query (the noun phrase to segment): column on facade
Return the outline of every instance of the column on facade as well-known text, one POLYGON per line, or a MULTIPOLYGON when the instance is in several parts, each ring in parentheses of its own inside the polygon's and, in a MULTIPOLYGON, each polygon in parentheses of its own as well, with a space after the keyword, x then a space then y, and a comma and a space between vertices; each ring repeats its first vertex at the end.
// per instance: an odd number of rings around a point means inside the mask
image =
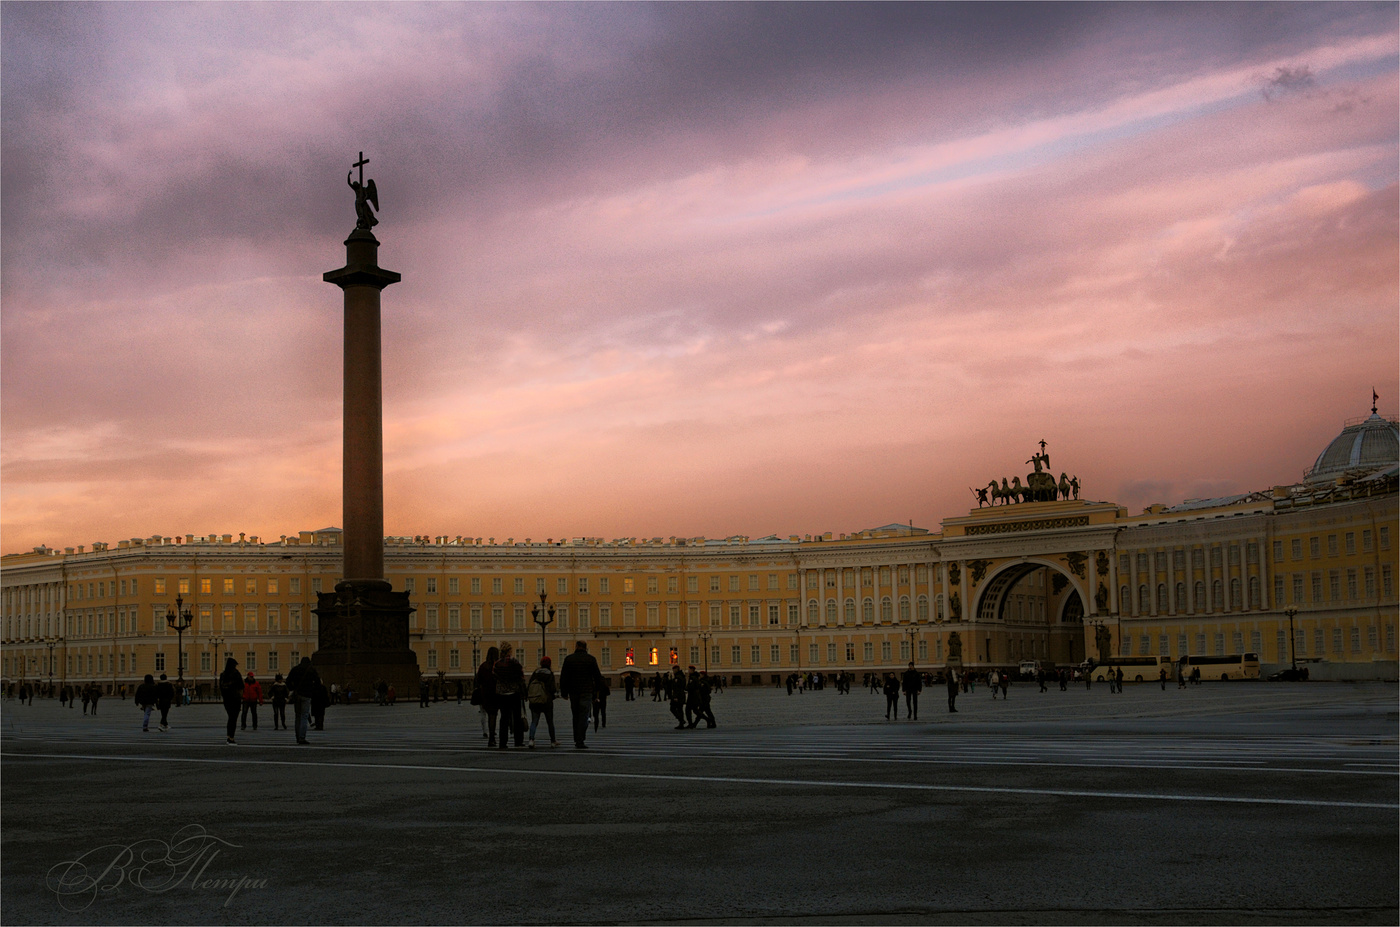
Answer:
POLYGON ((1262 534, 1257 537, 1256 544, 1259 552, 1258 556, 1257 571, 1261 590, 1260 599, 1260 608, 1266 611, 1271 608, 1271 577, 1268 565, 1270 560, 1269 539, 1262 534))
POLYGON ((837 602, 837 627, 846 627, 845 619, 844 600, 845 596, 844 591, 844 572, 846 568, 838 563, 837 568, 837 582, 836 586, 837 602))
MULTIPOLYGON (((1130 614, 1136 616, 1138 612, 1140 598, 1138 590, 1140 583, 1138 571, 1138 559, 1139 551, 1135 549, 1129 553, 1130 582, 1129 587, 1129 605, 1128 610, 1130 614)), ((1119 615, 1125 610, 1120 608, 1119 615)))

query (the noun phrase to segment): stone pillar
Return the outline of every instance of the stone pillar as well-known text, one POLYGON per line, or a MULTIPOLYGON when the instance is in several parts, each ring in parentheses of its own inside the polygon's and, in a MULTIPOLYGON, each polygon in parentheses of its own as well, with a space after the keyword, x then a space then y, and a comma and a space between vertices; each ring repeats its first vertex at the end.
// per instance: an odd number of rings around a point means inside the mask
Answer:
POLYGON ((346 241, 346 266, 323 274, 323 280, 341 287, 344 292, 343 445, 343 578, 334 591, 318 593, 318 649, 312 659, 326 684, 336 683, 366 696, 379 680, 387 681, 406 699, 421 679, 416 656, 409 646, 409 616, 413 610, 407 592, 395 592, 383 574, 383 484, 380 295, 383 288, 402 279, 398 273, 380 268, 377 263, 378 241, 369 229, 356 228, 346 241))

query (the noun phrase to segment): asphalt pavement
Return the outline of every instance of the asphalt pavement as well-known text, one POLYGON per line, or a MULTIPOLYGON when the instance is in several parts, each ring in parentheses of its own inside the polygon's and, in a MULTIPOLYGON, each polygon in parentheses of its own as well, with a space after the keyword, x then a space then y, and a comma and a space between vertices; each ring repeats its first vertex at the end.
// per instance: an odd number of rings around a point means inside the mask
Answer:
POLYGON ((475 707, 455 703, 333 706, 308 747, 272 727, 270 707, 234 747, 224 744, 222 708, 211 704, 175 709, 170 732, 143 732, 132 702, 104 697, 97 718, 47 702, 0 702, 0 915, 5 924, 347 923, 810 924, 1367 924, 1400 922, 1400 715, 1395 684, 1216 682, 1181 690, 1142 683, 1122 693, 1016 684, 1005 702, 982 688, 960 697, 952 715, 941 687, 924 692, 916 719, 885 720, 881 694, 732 688, 714 697, 718 728, 677 731, 665 704, 613 692, 606 727, 590 734, 587 751, 570 746, 567 704, 557 704, 560 748, 487 750, 475 707))

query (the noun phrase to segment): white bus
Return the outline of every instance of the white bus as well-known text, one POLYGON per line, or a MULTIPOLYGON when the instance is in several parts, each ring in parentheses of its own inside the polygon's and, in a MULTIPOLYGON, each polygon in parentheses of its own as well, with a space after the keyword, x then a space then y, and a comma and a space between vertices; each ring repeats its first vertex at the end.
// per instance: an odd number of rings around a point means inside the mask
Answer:
POLYGON ((1183 658, 1185 663, 1184 672, 1188 677, 1195 668, 1199 667, 1202 679, 1236 680, 1241 679, 1260 679, 1259 659, 1257 653, 1248 652, 1224 656, 1189 655, 1183 658))
POLYGON ((1102 662, 1096 663, 1089 671, 1094 682, 1105 682, 1110 669, 1116 672, 1121 667, 1125 682, 1155 682, 1159 680, 1161 671, 1164 667, 1168 679, 1174 678, 1174 670, 1171 658, 1164 656, 1123 656, 1111 656, 1102 662))

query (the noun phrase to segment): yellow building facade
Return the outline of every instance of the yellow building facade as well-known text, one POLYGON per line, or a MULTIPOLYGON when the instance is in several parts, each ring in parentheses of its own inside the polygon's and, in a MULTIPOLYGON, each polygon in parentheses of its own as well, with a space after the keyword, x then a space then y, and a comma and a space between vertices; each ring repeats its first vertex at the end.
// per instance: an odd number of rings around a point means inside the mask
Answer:
MULTIPOLYGON (((542 635, 531 614, 543 593, 557 612, 545 633, 545 651, 557 660, 584 638, 607 673, 666 671, 673 662, 723 674, 732 684, 777 684, 790 672, 881 673, 915 663, 930 670, 951 663, 976 671, 1034 660, 1049 668, 1101 656, 1095 634, 1105 628, 1114 654, 1179 656, 1257 653, 1265 671, 1306 660, 1315 679, 1397 677, 1397 468, 1394 462, 1395 423, 1374 415, 1338 436, 1301 484, 1130 514, 1117 504, 1064 498, 980 507, 944 521, 938 533, 899 524, 834 537, 511 540, 453 537, 385 538, 386 578, 412 597, 411 642, 426 676, 449 684, 468 679, 487 647, 507 640, 537 658, 542 635)), ((177 677, 178 651, 185 653, 184 677, 207 692, 227 653, 259 676, 283 672, 317 647, 316 593, 334 589, 342 560, 337 528, 268 540, 241 535, 155 536, 60 550, 44 547, 0 559, 0 673, 6 683, 134 686, 146 672, 177 677), (194 617, 182 637, 166 626, 178 600, 194 617)))

